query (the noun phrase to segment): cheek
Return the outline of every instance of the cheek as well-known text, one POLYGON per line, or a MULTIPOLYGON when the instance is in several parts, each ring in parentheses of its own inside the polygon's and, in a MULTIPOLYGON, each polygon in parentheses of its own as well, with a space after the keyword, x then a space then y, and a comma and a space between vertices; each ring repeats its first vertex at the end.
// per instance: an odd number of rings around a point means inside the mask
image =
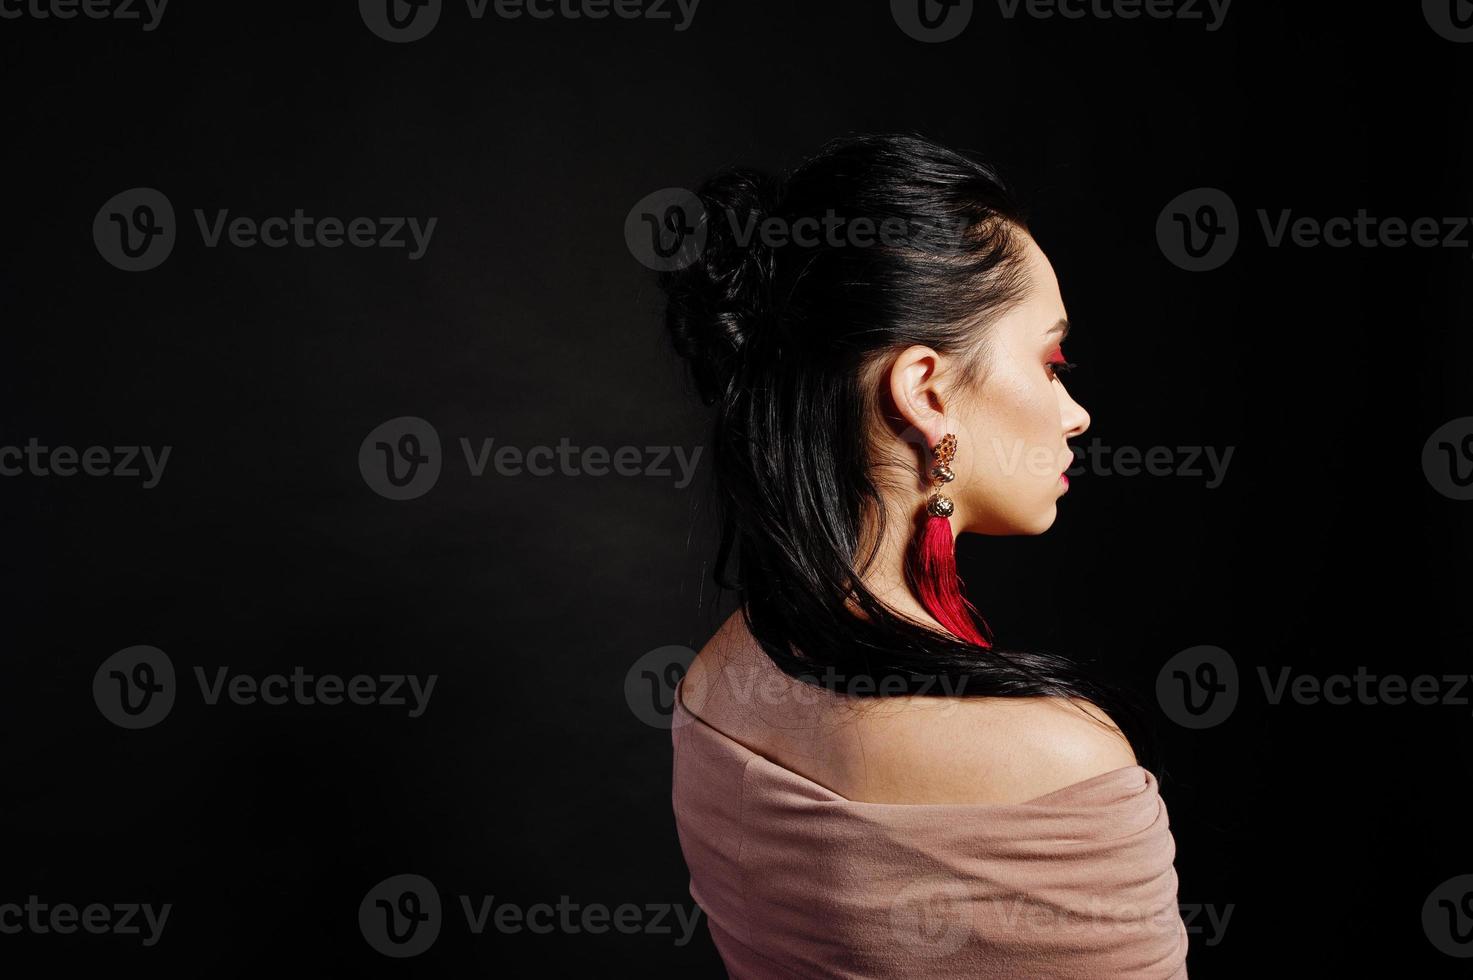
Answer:
POLYGON ((1064 442, 1059 404, 1052 384, 1041 379, 1039 384, 1017 377, 990 387, 988 396, 967 421, 975 458, 969 468, 974 475, 984 475, 990 479, 1027 479, 1038 474, 1057 476, 1054 464, 1064 442))

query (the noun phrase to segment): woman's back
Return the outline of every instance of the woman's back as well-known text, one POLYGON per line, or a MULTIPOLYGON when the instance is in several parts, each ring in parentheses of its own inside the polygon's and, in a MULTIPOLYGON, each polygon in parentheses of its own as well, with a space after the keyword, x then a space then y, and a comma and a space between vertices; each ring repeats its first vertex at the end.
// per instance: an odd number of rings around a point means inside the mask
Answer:
POLYGON ((762 653, 737 614, 710 640, 675 690, 673 807, 695 899, 707 913, 714 938, 733 977, 810 976, 1121 976, 1178 980, 1185 975, 1186 932, 1178 910, 1175 848, 1154 777, 1140 766, 1101 713, 1099 724, 1057 698, 849 698, 784 676, 762 653))
POLYGON ((781 672, 761 650, 738 613, 733 613, 699 653, 681 684, 687 710, 742 745, 849 800, 890 803, 1020 803, 1115 769, 1137 765, 1130 746, 1104 713, 1084 703, 1045 697, 845 697, 798 681, 781 672))

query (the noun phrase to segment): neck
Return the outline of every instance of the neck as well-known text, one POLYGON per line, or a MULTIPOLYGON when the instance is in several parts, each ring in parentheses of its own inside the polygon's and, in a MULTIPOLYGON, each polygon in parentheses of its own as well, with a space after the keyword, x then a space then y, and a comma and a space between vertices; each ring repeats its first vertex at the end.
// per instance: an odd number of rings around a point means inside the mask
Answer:
MULTIPOLYGON (((949 632, 924 606, 911 588, 906 576, 906 566, 915 543, 917 508, 922 505, 914 501, 898 502, 887 500, 885 533, 873 560, 860 575, 860 579, 868 590, 882 603, 897 614, 943 632, 949 632)), ((862 560, 867 554, 876 532, 876 520, 870 520, 865 523, 861 537, 861 546, 856 558, 862 560)))

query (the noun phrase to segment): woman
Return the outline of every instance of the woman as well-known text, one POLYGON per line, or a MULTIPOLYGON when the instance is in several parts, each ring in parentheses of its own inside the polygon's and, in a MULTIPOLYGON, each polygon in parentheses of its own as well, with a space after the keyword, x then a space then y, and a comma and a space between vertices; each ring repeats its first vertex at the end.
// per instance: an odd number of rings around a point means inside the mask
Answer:
POLYGON ((1054 273, 1004 184, 984 163, 918 138, 886 136, 838 140, 779 182, 747 168, 725 171, 700 189, 700 252, 662 276, 670 334, 714 416, 713 447, 724 525, 717 580, 735 552, 740 608, 699 653, 675 689, 673 805, 692 888, 731 977, 1185 977, 1186 932, 1177 907, 1175 848, 1155 776, 1135 755, 1148 736, 1133 705, 1058 656, 1002 648, 964 593, 953 563, 956 534, 1041 534, 1053 524, 1073 459, 1069 441, 1086 431, 1090 417, 1064 388, 1066 317, 1054 273))

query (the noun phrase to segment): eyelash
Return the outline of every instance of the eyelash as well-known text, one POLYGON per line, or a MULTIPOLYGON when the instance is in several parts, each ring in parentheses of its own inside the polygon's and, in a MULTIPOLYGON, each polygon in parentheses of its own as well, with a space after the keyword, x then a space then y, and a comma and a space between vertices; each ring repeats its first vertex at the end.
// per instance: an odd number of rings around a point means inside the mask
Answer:
POLYGON ((1077 367, 1076 363, 1060 360, 1062 361, 1052 361, 1046 362, 1047 367, 1052 369, 1051 373, 1056 377, 1058 372, 1071 370, 1077 367))

